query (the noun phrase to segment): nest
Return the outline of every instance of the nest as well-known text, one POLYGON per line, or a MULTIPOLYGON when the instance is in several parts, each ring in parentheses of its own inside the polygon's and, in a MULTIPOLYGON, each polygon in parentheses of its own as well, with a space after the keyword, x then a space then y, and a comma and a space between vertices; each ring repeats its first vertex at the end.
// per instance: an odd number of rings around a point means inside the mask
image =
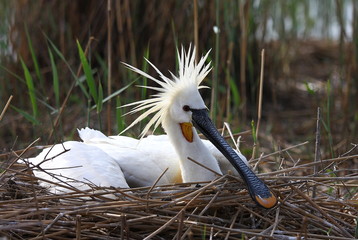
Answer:
POLYGON ((258 174, 279 197, 279 203, 273 209, 264 209, 256 205, 250 197, 241 179, 230 175, 224 175, 209 183, 190 183, 129 189, 102 188, 94 186, 88 191, 74 191, 70 193, 59 195, 52 194, 40 186, 28 166, 16 163, 17 158, 10 161, 1 175, 0 200, 0 236, 10 239, 66 239, 70 238, 83 239, 351 239, 356 237, 358 202, 354 192, 357 186, 358 172, 347 168, 342 175, 342 166, 351 166, 358 158, 358 154, 343 157, 308 163, 293 165, 270 173, 258 174), (324 170, 333 166, 340 166, 338 173, 323 174, 324 170), (310 172, 313 166, 319 166, 322 171, 315 175, 301 174, 310 172))

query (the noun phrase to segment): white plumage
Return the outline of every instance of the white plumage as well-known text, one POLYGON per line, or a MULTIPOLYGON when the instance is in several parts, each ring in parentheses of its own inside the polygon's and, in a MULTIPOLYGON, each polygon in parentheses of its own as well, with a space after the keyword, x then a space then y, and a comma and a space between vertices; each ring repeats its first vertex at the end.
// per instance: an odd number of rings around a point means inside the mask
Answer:
POLYGON ((49 181, 40 181, 41 185, 47 188, 54 193, 64 193, 73 191, 73 187, 80 190, 87 190, 94 186, 107 187, 111 186, 116 187, 125 188, 129 187, 125 179, 122 171, 118 163, 110 156, 99 148, 80 142, 72 141, 68 141, 61 144, 57 144, 52 147, 44 149, 37 157, 28 159, 31 164, 31 167, 34 167, 33 171, 36 177, 47 180, 49 181), (62 186, 55 185, 52 183, 57 183, 62 186))
MULTIPOLYGON (((164 171, 168 168, 167 172, 159 179, 158 185, 176 183, 182 182, 179 156, 177 154, 167 135, 151 135, 140 140, 124 136, 106 136, 100 131, 88 128, 78 130, 79 135, 83 142, 69 141, 44 149, 37 157, 28 159, 35 168, 34 173, 38 178, 50 180, 48 182, 44 181, 40 181, 41 185, 55 193, 69 192, 73 187, 82 190, 86 190, 93 186, 129 188, 130 187, 151 186, 164 171), (63 187, 51 184, 50 181, 64 185, 63 187)), ((226 173, 229 171, 235 174, 235 169, 210 141, 206 140, 202 140, 208 150, 218 162, 222 173, 226 173)))
MULTIPOLYGON (((88 128, 78 130, 80 138, 87 144, 99 148, 110 156, 120 165, 129 186, 134 187, 145 186, 152 185, 161 174, 168 168, 168 171, 160 179, 158 184, 164 184, 177 183, 182 181, 181 176, 180 161, 179 157, 169 139, 168 135, 150 135, 139 140, 124 136, 106 136, 99 131, 88 128)), ((227 160, 215 147, 209 140, 202 140, 205 146, 217 161, 219 165, 221 172, 225 174, 229 171, 232 173, 236 172, 232 165, 227 160)), ((237 153, 246 161, 246 159, 239 151, 237 153)))

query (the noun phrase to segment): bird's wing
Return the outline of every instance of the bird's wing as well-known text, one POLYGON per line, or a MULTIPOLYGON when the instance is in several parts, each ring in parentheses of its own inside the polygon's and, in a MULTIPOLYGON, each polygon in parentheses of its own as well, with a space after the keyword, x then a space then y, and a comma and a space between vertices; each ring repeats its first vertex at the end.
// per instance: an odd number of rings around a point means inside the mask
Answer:
POLYGON ((100 186, 128 188, 128 185, 121 169, 117 162, 101 149, 94 146, 90 146, 80 142, 68 141, 43 150, 37 157, 27 159, 33 168, 35 176, 46 180, 48 181, 40 181, 41 185, 49 188, 52 192, 58 193, 62 191, 67 192, 70 190, 62 186, 62 188, 48 182, 49 181, 76 188, 82 190, 88 189, 90 185, 100 186))

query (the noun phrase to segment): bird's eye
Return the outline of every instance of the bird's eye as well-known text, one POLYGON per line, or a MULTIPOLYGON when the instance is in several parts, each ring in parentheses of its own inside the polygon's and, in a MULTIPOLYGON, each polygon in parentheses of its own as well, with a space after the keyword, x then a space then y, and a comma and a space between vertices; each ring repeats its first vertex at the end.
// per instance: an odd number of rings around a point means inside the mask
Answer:
POLYGON ((190 107, 188 105, 184 105, 183 108, 184 111, 186 112, 190 111, 190 107))

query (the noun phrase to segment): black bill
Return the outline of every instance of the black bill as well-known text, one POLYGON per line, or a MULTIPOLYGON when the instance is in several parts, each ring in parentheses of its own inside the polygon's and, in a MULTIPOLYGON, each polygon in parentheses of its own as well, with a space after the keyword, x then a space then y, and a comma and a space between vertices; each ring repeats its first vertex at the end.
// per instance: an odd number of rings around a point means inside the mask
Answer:
POLYGON ((206 109, 191 109, 192 113, 192 118, 194 126, 201 131, 204 136, 213 143, 216 147, 230 162, 235 168, 241 176, 246 183, 248 187, 249 192, 252 198, 256 203, 265 208, 270 208, 274 207, 277 203, 277 198, 266 185, 263 181, 259 179, 256 175, 243 161, 235 152, 231 147, 220 134, 215 127, 209 117, 206 109))

